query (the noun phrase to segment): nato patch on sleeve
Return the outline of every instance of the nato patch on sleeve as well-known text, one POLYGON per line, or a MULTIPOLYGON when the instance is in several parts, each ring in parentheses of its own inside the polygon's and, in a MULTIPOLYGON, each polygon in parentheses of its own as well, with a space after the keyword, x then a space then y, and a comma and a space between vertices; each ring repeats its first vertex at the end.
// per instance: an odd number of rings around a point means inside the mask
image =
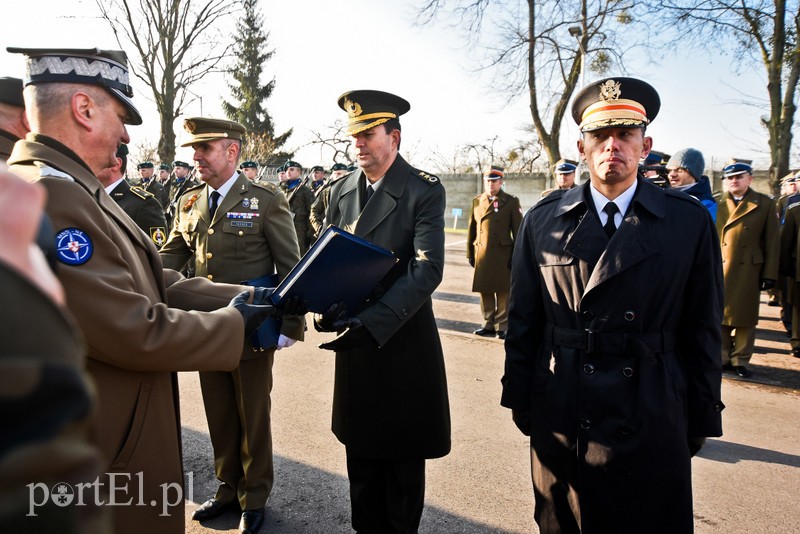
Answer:
POLYGON ((65 228, 56 234, 56 245, 57 257, 59 261, 67 265, 77 266, 82 265, 89 261, 93 253, 93 244, 89 236, 82 230, 75 228, 65 228))

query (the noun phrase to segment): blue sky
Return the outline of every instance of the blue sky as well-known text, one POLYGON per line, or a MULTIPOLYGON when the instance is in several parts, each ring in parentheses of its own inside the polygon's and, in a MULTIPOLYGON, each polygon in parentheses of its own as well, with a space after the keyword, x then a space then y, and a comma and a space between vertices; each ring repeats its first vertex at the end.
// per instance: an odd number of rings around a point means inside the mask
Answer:
MULTIPOLYGON (((476 56, 454 31, 440 26, 413 27, 414 3, 387 0, 291 1, 266 0, 261 3, 272 45, 278 52, 266 66, 278 84, 268 106, 279 133, 293 126, 292 148, 302 147, 312 138, 313 131, 321 131, 345 114, 336 105, 337 97, 346 90, 372 88, 396 93, 410 101, 413 108, 403 119, 403 148, 419 166, 430 152, 451 156, 459 145, 471 142, 483 142, 499 134, 504 146, 527 135, 523 130, 530 122, 528 103, 523 97, 510 102, 490 91, 487 74, 477 74, 469 70, 476 56)), ((750 158, 765 165, 768 161, 766 137, 757 120, 764 110, 740 104, 742 93, 764 99, 762 68, 736 73, 731 58, 690 51, 652 58, 643 50, 627 58, 628 74, 648 80, 662 96, 662 112, 647 132, 654 138, 654 148, 670 153, 691 146, 704 152, 708 167, 718 168, 731 156, 750 158)), ((118 47, 104 21, 98 19, 94 0, 27 0, 24 9, 6 15, 0 53, 0 74, 21 76, 22 60, 3 51, 6 46, 118 47), (35 13, 36 31, 29 28, 35 13)), ((145 139, 155 143, 158 129, 154 107, 147 97, 148 89, 135 80, 136 101, 145 118, 145 125, 130 128, 133 144, 145 139)), ((191 90, 202 97, 204 115, 222 117, 219 102, 230 97, 223 77, 215 76, 191 90)), ((295 157, 306 166, 331 163, 319 148, 301 148, 295 157)), ((570 122, 565 129, 562 154, 574 157, 577 131, 570 122)), ((188 106, 188 114, 201 114, 198 98, 188 106)), ((799 166, 798 142, 794 142, 793 165, 799 166)), ((178 158, 190 157, 179 151, 178 158)))

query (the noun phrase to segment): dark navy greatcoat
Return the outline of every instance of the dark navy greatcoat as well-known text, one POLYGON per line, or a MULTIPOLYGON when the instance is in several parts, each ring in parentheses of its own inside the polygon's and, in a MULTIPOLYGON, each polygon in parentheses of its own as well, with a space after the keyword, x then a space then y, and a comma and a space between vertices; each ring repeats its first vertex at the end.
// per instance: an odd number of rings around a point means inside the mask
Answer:
POLYGON ((384 459, 438 458, 450 451, 450 415, 443 353, 432 309, 431 295, 442 279, 444 262, 444 227, 445 191, 439 179, 415 169, 398 155, 363 211, 360 204, 365 189, 363 172, 359 169, 331 185, 326 223, 335 225, 394 252, 400 260, 381 283, 383 293, 356 314, 381 348, 366 346, 336 353, 332 430, 346 447, 349 455, 361 458, 384 459))
POLYGON ((589 183, 570 190, 553 192, 527 212, 514 250, 502 406, 531 413, 532 448, 536 517, 542 532, 576 532, 576 523, 583 533, 690 533, 693 529, 689 437, 721 436, 721 384, 720 333, 722 306, 722 278, 720 252, 715 229, 707 209, 685 194, 661 189, 640 179, 631 206, 609 242, 590 203, 589 183))

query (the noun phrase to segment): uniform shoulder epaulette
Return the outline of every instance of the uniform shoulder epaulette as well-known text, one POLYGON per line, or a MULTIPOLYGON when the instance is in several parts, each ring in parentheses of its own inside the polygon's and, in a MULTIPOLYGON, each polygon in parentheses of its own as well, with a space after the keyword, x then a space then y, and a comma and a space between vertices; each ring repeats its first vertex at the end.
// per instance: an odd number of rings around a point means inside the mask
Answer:
POLYGON ((202 187, 206 184, 202 182, 197 184, 186 188, 182 194, 182 196, 192 191, 202 188, 202 187))
POLYGON ((278 191, 278 186, 273 183, 269 182, 251 182, 251 185, 255 187, 269 191, 269 192, 274 193, 278 191))
POLYGON ((440 182, 439 178, 436 176, 420 170, 412 168, 412 174, 426 182, 431 184, 435 184, 440 182))
POLYGON ((154 194, 138 186, 131 186, 130 191, 135 195, 143 200, 145 200, 151 197, 154 197, 154 194))
POLYGON ((548 194, 533 205, 530 209, 532 210, 553 202, 560 200, 561 198, 567 190, 561 189, 554 189, 548 194))

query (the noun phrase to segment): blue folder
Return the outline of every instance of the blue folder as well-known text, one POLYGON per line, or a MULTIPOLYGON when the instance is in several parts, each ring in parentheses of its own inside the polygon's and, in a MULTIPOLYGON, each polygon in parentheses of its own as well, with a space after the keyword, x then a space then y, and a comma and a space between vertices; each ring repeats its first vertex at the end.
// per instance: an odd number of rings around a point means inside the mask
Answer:
POLYGON ((271 297, 276 305, 291 297, 298 296, 307 302, 310 311, 323 314, 332 304, 343 301, 351 313, 360 308, 372 291, 398 261, 394 253, 334 226, 329 226, 285 278, 276 288, 271 297))
MULTIPOLYGON (((254 350, 265 350, 277 346, 283 321, 269 316, 250 336, 251 343, 254 350)), ((278 274, 270 274, 255 279, 243 281, 242 285, 257 287, 274 287, 278 281, 278 274)))

